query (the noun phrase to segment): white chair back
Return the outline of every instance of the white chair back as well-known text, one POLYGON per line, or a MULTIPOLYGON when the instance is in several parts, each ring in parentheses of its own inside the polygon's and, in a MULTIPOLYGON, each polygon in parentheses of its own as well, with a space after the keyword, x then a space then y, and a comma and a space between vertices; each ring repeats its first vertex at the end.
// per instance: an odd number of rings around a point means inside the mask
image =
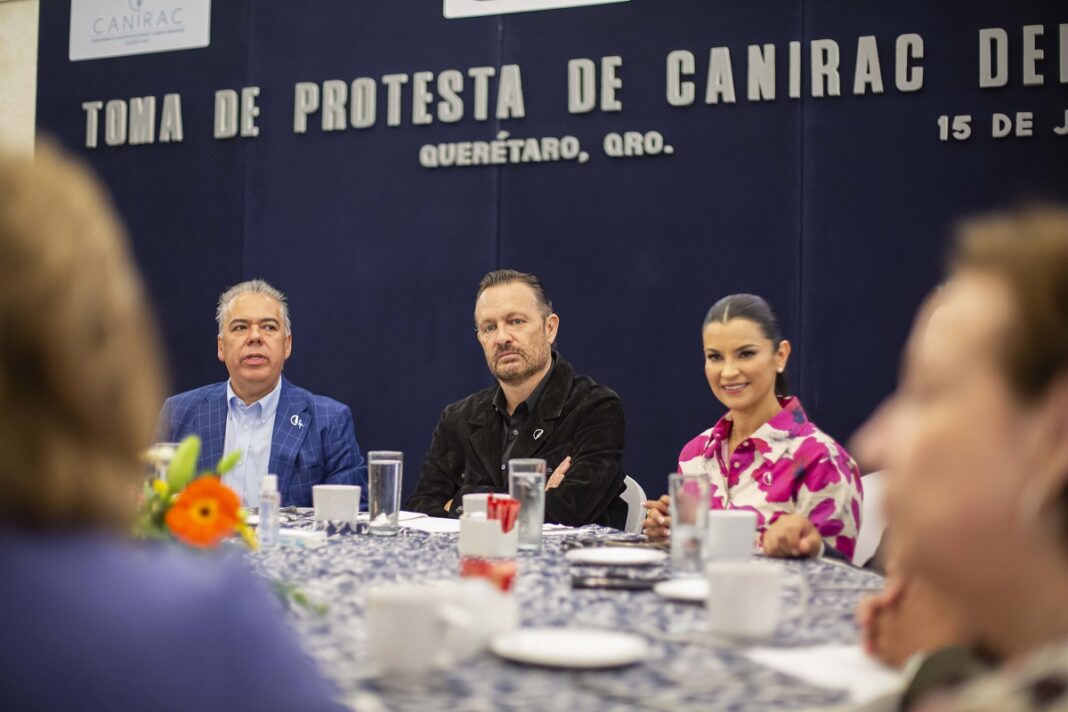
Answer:
POLYGON ((625 489, 619 497, 627 504, 628 510, 625 528, 626 533, 641 533, 644 514, 644 509, 642 505, 646 498, 643 488, 631 476, 625 476, 625 489))
POLYGON ((886 528, 886 521, 883 509, 883 503, 886 473, 882 471, 877 471, 863 476, 861 482, 863 489, 863 501, 861 526, 854 553, 853 562, 856 566, 864 566, 869 563, 876 553, 886 528))

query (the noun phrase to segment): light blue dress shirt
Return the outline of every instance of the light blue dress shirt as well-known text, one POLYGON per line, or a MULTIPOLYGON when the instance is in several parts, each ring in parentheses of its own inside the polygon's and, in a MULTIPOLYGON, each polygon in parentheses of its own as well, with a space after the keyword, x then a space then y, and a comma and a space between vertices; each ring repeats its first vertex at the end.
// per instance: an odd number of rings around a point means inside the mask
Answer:
POLYGON ((245 507, 258 507, 262 477, 267 474, 272 441, 274 422, 280 396, 281 382, 279 378, 279 382, 269 394, 250 405, 246 405, 234 392, 229 381, 226 388, 228 409, 224 445, 224 455, 237 451, 242 452, 242 458, 234 468, 223 477, 223 482, 239 494, 245 507))

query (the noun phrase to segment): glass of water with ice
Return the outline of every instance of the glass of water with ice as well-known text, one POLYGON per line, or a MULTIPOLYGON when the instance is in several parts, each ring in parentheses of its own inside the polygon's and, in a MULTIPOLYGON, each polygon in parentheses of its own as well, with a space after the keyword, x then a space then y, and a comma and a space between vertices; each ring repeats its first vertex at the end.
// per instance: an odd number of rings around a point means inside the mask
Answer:
POLYGON ((399 530, 400 493, 403 469, 403 453, 394 451, 370 451, 368 455, 368 484, 369 534, 381 536, 396 536, 399 530))
POLYGON ((518 550, 539 551, 541 547, 544 518, 546 476, 546 461, 542 459, 512 459, 508 461, 509 477, 509 494, 520 502, 520 508, 518 516, 518 550))
POLYGON ((677 577, 699 576, 703 574, 703 548, 706 532, 709 503, 709 482, 707 476, 673 473, 669 477, 670 514, 671 520, 670 533, 671 555, 673 575, 677 577))

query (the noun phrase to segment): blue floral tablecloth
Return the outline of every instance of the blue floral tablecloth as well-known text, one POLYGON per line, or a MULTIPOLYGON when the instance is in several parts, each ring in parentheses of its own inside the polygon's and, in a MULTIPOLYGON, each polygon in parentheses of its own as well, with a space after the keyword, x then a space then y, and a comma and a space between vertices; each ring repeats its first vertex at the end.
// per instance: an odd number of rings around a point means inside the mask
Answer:
MULTIPOLYGON (((313 602, 328 607, 322 615, 294 606, 290 619, 325 674, 337 683, 345 702, 359 710, 565 710, 569 712, 641 709, 668 710, 756 710, 827 709, 845 701, 845 693, 817 688, 761 666, 744 656, 744 646, 715 644, 699 634, 705 622, 703 606, 667 601, 652 592, 571 588, 572 567, 562 554, 567 539, 619 537, 619 531, 587 526, 571 534, 546 536, 541 553, 520 556, 516 588, 523 626, 580 626, 632 632, 649 638, 651 657, 637 665, 609 671, 563 671, 517 665, 486 652, 467 660, 450 671, 404 687, 392 686, 372 675, 364 642, 363 611, 367 589, 382 583, 436 581, 458 577, 457 534, 432 534, 405 528, 393 539, 348 533, 330 536, 327 546, 312 550, 278 549, 249 555, 254 568, 267 577, 296 585, 313 602)), ((784 622, 773 639, 761 645, 794 646, 855 642, 857 634, 852 615, 857 601, 868 591, 881 588, 881 577, 829 561, 784 561, 784 565, 804 575, 811 592, 806 616, 784 622)), ((311 526, 306 515, 286 526, 311 526)))

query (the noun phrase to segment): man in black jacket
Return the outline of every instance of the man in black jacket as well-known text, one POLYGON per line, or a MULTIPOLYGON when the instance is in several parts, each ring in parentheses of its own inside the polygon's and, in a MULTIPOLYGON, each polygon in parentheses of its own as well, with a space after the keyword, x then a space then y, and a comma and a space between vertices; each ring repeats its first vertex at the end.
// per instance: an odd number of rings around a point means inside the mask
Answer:
POLYGON ((623 455, 624 419, 621 401, 612 390, 578 374, 553 348, 560 321, 537 277, 509 269, 488 273, 480 282, 475 309, 476 334, 498 385, 476 393, 445 407, 434 431, 417 489, 405 508, 439 517, 455 517, 462 513, 462 495, 477 492, 508 492, 508 460, 519 458, 546 459, 548 479, 545 506, 545 521, 575 526, 594 523, 623 527, 627 506, 619 497, 624 487, 623 455))

